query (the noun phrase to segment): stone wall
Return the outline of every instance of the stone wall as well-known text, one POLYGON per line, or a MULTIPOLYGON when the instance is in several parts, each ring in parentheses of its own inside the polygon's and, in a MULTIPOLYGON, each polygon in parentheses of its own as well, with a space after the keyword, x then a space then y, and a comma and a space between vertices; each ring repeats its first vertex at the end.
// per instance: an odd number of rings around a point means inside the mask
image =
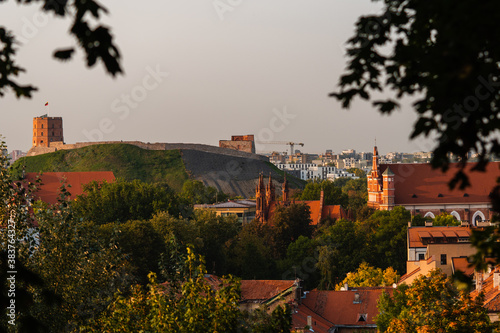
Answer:
POLYGON ((73 144, 65 144, 61 142, 55 142, 51 144, 51 147, 33 147, 28 151, 27 156, 34 156, 54 152, 58 150, 66 150, 82 148, 88 146, 102 144, 128 144, 140 147, 140 148, 150 150, 171 150, 175 149, 184 150, 186 149, 232 156, 264 161, 268 161, 267 157, 251 153, 213 146, 202 144, 176 143, 147 143, 139 141, 102 141, 98 142, 80 142, 73 144))

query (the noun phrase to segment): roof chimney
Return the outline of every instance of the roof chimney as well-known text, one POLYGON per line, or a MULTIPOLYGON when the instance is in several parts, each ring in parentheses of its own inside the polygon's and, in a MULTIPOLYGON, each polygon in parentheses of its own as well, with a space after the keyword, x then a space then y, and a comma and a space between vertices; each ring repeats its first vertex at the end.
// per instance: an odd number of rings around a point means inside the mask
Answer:
POLYGON ((478 292, 481 291, 483 279, 483 275, 482 272, 477 272, 476 279, 476 289, 478 292))
POLYGON ((493 286, 494 288, 498 288, 500 284, 500 271, 495 271, 493 274, 493 286))

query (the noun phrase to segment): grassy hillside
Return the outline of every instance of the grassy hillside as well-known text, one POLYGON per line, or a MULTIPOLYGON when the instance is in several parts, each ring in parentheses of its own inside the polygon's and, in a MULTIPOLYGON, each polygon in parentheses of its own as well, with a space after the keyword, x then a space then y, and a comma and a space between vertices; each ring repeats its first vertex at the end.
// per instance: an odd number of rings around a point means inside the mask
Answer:
POLYGON ((188 178, 186 170, 179 150, 146 150, 129 144, 107 144, 105 145, 94 145, 72 150, 62 150, 52 153, 29 157, 21 158, 13 164, 13 173, 19 173, 24 164, 26 172, 53 172, 98 171, 113 171, 115 177, 127 180, 138 179, 145 182, 155 182, 166 181, 173 189, 180 190, 183 184, 188 178))

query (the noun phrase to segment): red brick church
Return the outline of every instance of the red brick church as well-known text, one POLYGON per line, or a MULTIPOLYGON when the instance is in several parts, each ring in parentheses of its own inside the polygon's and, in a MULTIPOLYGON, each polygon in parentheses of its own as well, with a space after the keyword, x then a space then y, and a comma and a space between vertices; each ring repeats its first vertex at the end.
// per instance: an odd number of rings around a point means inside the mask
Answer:
POLYGON ((263 222, 272 222, 272 218, 277 206, 287 206, 291 204, 297 204, 304 203, 309 206, 311 214, 312 225, 317 225, 323 220, 329 218, 336 220, 348 217, 344 209, 339 205, 325 205, 323 190, 321 193, 320 200, 304 201, 291 200, 289 196, 289 188, 286 176, 282 185, 282 200, 277 202, 276 197, 275 186, 270 176, 267 186, 264 186, 264 179, 261 173, 256 189, 256 220, 263 222))
POLYGON ((451 163, 449 169, 444 173, 439 169, 433 169, 429 163, 413 164, 379 164, 378 147, 374 147, 372 172, 367 176, 368 196, 368 206, 380 210, 390 210, 395 206, 402 206, 416 215, 433 218, 443 212, 453 215, 457 220, 467 222, 473 225, 480 225, 489 224, 492 216, 490 195, 498 177, 500 177, 500 162, 489 162, 485 172, 471 171, 475 163, 468 163, 464 171, 469 178, 470 186, 463 190, 457 188, 450 190, 448 184, 458 170, 458 164, 451 163))

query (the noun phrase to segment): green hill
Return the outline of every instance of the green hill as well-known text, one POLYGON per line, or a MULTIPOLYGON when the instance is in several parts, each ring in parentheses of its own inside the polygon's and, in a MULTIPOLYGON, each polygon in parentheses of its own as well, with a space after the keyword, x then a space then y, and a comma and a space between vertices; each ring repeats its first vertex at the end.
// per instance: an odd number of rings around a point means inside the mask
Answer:
POLYGON ((70 150, 60 150, 53 153, 21 158, 14 163, 12 167, 15 174, 19 174, 24 164, 26 172, 65 172, 88 171, 113 171, 115 177, 127 180, 138 179, 145 182, 167 182, 174 190, 180 190, 184 182, 189 178, 179 150, 147 150, 128 144, 103 144, 89 146, 82 148, 70 150))

